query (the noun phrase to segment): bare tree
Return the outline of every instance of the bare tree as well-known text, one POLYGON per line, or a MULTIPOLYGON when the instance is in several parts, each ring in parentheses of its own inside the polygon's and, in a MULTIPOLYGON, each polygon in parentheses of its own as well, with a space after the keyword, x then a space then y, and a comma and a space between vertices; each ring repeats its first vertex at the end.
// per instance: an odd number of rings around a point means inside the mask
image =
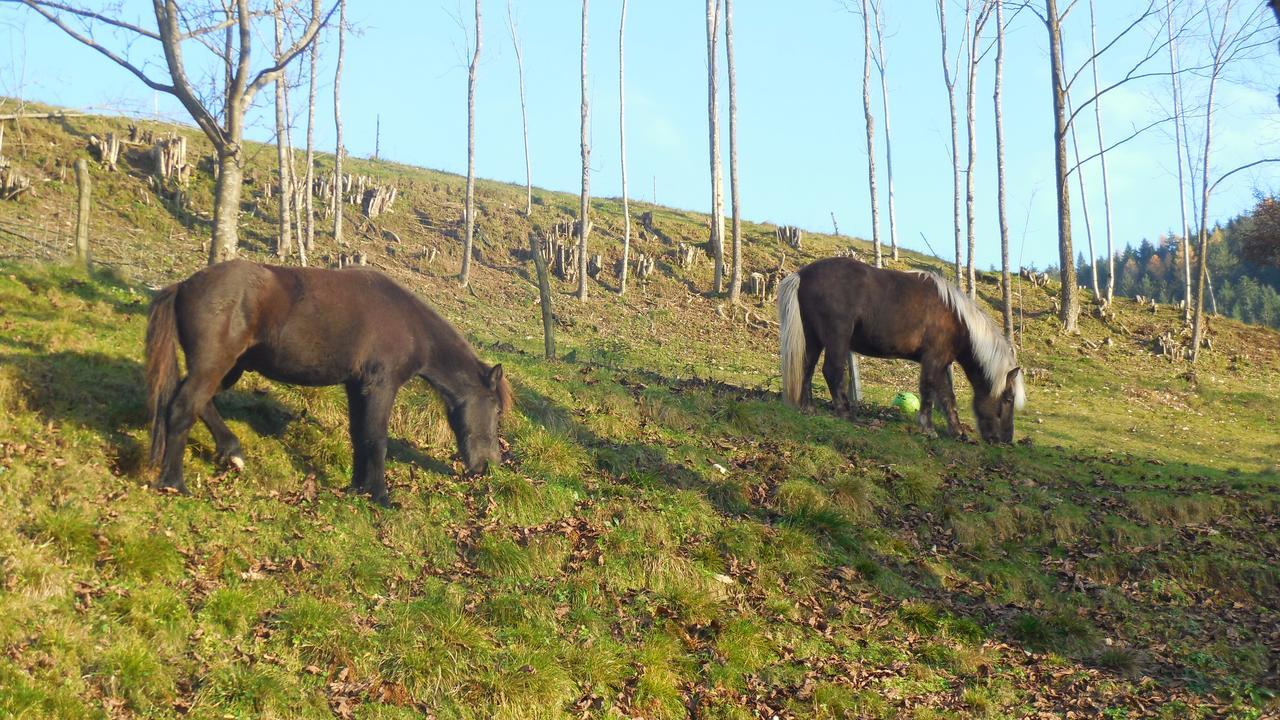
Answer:
POLYGON ((709 153, 712 195, 711 212, 710 243, 714 261, 713 291, 717 294, 723 292, 724 266, 723 239, 724 228, 723 215, 723 183, 721 166, 718 93, 717 46, 720 0, 707 0, 708 97, 709 153))
POLYGON ((334 99, 333 103, 335 126, 335 162, 333 192, 331 197, 334 241, 336 245, 342 245, 343 215, 343 159, 345 152, 343 145, 343 129, 340 105, 340 92, 345 46, 345 14, 346 0, 339 0, 338 47, 334 81, 334 99))
MULTIPOLYGON (((1181 80, 1178 57, 1178 45, 1174 35, 1173 0, 1166 0, 1166 7, 1171 87, 1174 119, 1175 145, 1181 227, 1180 243, 1182 258, 1184 287, 1183 298, 1184 323, 1190 324, 1192 320, 1192 301, 1191 254, 1187 208, 1186 180, 1184 176, 1184 164, 1183 153, 1186 141, 1183 132, 1185 120, 1182 102, 1181 80)), ((1111 299, 1111 285, 1109 281, 1108 300, 1111 299)))
MULTIPOLYGON (((1103 198, 1104 219, 1107 253, 1107 283, 1104 300, 1099 296, 1095 281, 1095 298, 1107 306, 1112 302, 1114 293, 1114 258, 1112 212, 1101 109, 1100 86, 1098 75, 1098 64, 1099 52, 1097 42, 1097 26, 1094 0, 1089 0, 1091 54, 1090 63, 1093 85, 1095 128, 1098 146, 1103 198)), ((1091 261, 1094 277, 1097 273, 1096 260, 1093 254, 1092 244, 1090 244, 1091 261)), ((1169 29, 1172 34, 1172 22, 1169 29)))
POLYGON ((475 0, 474 6, 475 12, 475 42, 468 70, 467 110, 468 114, 467 159, 467 178, 466 182, 464 220, 465 224, 463 256, 460 274, 460 283, 465 288, 468 284, 473 249, 475 220, 475 97, 477 73, 482 43, 482 9, 481 0, 475 0))
POLYGON ((728 77, 729 101, 730 185, 732 213, 732 269, 729 296, 731 303, 736 304, 739 300, 742 281, 742 257, 741 224, 739 197, 739 180, 737 158, 737 106, 736 83, 733 46, 732 0, 724 0, 725 14, 725 27, 726 61, 728 77))
POLYGON ((1230 65, 1246 57, 1262 43, 1270 44, 1272 38, 1265 34, 1262 9, 1266 6, 1249 3, 1245 12, 1240 13, 1238 21, 1232 21, 1232 13, 1240 9, 1241 0, 1204 0, 1204 20, 1206 24, 1211 53, 1206 69, 1207 83, 1204 117, 1203 150, 1200 165, 1201 175, 1198 240, 1194 293, 1191 362, 1195 363, 1198 359, 1204 335, 1204 300, 1208 271, 1207 267, 1210 233, 1208 226, 1208 207, 1212 191, 1223 180, 1241 170, 1264 163, 1280 161, 1273 158, 1258 160, 1224 173, 1211 183, 1212 123, 1215 107, 1217 86, 1230 65))
POLYGON ((997 165, 997 196, 998 220, 1001 242, 1001 279, 1003 328, 1006 339, 1013 342, 1013 322, 1011 282, 1009 260, 1009 232, 1006 208, 1005 148, 1004 143, 1002 94, 1005 39, 1005 26, 1003 14, 1003 0, 992 0, 995 7, 997 31, 994 90, 993 92, 997 165))
MULTIPOLYGON (((948 28, 946 21, 946 7, 948 0, 938 0, 937 11, 941 36, 942 60, 944 83, 947 88, 951 131, 951 156, 953 172, 953 223, 955 250, 954 271, 957 284, 963 286, 962 263, 961 212, 960 207, 961 191, 960 168, 958 156, 958 124, 955 94, 956 78, 953 72, 953 64, 947 49, 948 28)), ((965 20, 966 36, 969 22, 967 15, 965 20)), ((954 65, 959 65, 957 57, 954 65)))
POLYGON ((968 57, 966 96, 967 151, 966 188, 966 229, 967 245, 966 272, 968 293, 971 298, 976 298, 975 243, 975 168, 977 149, 975 110, 975 97, 977 81, 977 70, 982 54, 980 50, 980 37, 991 10, 990 4, 984 2, 979 9, 978 14, 970 27, 968 20, 971 14, 971 2, 966 1, 966 14, 968 57))
POLYGON ((876 51, 873 56, 879 75, 881 90, 883 115, 886 167, 888 223, 893 261, 899 260, 899 256, 893 171, 889 93, 887 85, 887 60, 884 47, 884 20, 882 0, 871 0, 871 7, 873 15, 873 26, 877 43, 876 51))
POLYGON ((589 0, 582 0, 581 36, 581 114, 580 123, 581 137, 580 141, 582 174, 578 229, 579 239, 579 283, 577 294, 579 300, 585 302, 588 296, 587 247, 591 224, 589 214, 590 151, 589 132, 588 43, 588 24, 589 0))
POLYGON ((1049 33, 1051 84, 1053 101, 1057 208, 1061 293, 1059 317, 1065 332, 1075 332, 1079 309, 1075 267, 1071 239, 1070 195, 1066 147, 1068 133, 1067 82, 1064 73, 1061 28, 1061 17, 1058 13, 1056 0, 1046 0, 1046 10, 1045 23, 1049 33))
POLYGON ((314 189, 315 177, 314 136, 317 72, 317 49, 314 45, 309 52, 308 108, 306 141, 305 170, 302 190, 305 207, 305 233, 303 245, 305 254, 314 251, 315 227, 314 189))
POLYGON ((127 22, 109 14, 96 12, 72 0, 7 0, 20 2, 58 27, 70 37, 102 54, 156 91, 175 96, 214 146, 218 171, 215 188, 214 220, 209 257, 210 264, 235 257, 238 249, 238 224, 244 160, 244 118, 256 95, 309 46, 335 9, 323 12, 320 0, 307 2, 301 31, 294 43, 256 73, 251 66, 251 52, 255 37, 254 22, 271 14, 251 10, 249 0, 236 0, 232 3, 180 8, 177 0, 153 0, 155 28, 127 22), (219 87, 210 92, 199 91, 188 76, 183 51, 193 42, 209 49, 214 62, 225 64, 219 87), (144 70, 157 52, 162 55, 167 75, 158 80, 144 70), (122 49, 112 49, 97 39, 111 31, 129 36, 122 49), (211 34, 235 28, 235 33, 227 32, 223 48, 204 44, 211 34), (132 60, 133 44, 140 43, 152 54, 143 62, 132 60))
MULTIPOLYGON (((1103 302, 1098 279, 1097 264, 1089 209, 1088 196, 1085 182, 1084 169, 1081 165, 1080 152, 1076 124, 1070 122, 1069 127, 1072 148, 1076 163, 1076 176, 1080 193, 1080 203, 1086 235, 1089 257, 1089 264, 1091 280, 1091 289, 1097 302, 1103 302)), ((1066 94, 1068 115, 1071 111, 1070 95, 1066 94)))
MULTIPOLYGON (((288 72, 283 70, 275 79, 275 124, 278 165, 278 222, 275 252, 278 259, 286 259, 292 251, 292 226, 294 183, 292 175, 292 163, 289 155, 287 94, 288 72)), ((275 0, 273 12, 274 46, 277 59, 284 48, 284 4, 282 0, 275 0)))
POLYGON ((625 294, 628 275, 631 232, 631 224, 627 188, 626 155, 625 94, 625 32, 627 0, 622 0, 619 27, 619 123, 620 157, 624 229, 622 267, 620 277, 619 294, 625 294))
POLYGON ((860 13, 863 21, 864 56, 862 86, 866 140, 868 159, 867 166, 869 198, 871 215, 874 262, 876 267, 881 267, 883 263, 879 229, 879 211, 877 189, 875 136, 874 129, 874 119, 870 91, 870 76, 872 61, 872 43, 871 36, 872 16, 869 6, 869 0, 862 0, 860 13))
MULTIPOLYGON (((512 10, 511 0, 507 2, 507 15, 508 25, 513 45, 517 68, 522 124, 522 133, 524 144, 524 152, 526 171, 526 196, 525 217, 531 217, 532 209, 531 161, 530 156, 527 107, 524 78, 522 48, 515 19, 512 10)), ((625 16, 625 0, 624 1, 624 18, 625 16)))

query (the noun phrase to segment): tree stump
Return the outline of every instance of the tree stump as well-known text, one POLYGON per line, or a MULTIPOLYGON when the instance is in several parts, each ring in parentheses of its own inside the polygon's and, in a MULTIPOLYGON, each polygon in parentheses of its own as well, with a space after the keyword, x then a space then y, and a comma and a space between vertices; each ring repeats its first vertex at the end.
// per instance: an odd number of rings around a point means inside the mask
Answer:
POLYGON ((105 138, 101 138, 96 135, 91 135, 89 139, 90 148, 99 161, 110 171, 116 171, 121 142, 115 133, 108 133, 105 138))
POLYGON ((363 191, 361 205, 362 212, 368 219, 373 219, 390 210, 397 194, 397 188, 393 185, 382 185, 369 188, 363 191))
POLYGON ((167 137, 156 140, 151 152, 154 163, 154 176, 163 184, 176 183, 180 185, 185 185, 190 175, 190 166, 186 161, 187 143, 185 136, 177 135, 167 137))
POLYGON ((32 181, 6 160, 0 157, 0 200, 9 200, 18 198, 22 193, 32 190, 32 181))
POLYGON ((779 226, 776 230, 776 234, 779 241, 797 250, 801 249, 802 243, 802 232, 798 227, 792 226, 779 226))

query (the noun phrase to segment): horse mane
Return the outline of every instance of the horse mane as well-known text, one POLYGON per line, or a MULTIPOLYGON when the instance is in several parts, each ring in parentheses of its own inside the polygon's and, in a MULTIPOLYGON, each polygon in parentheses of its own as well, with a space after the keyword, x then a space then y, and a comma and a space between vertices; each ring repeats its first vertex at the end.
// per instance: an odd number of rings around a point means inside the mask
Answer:
MULTIPOLYGON (((972 352, 991 387, 990 395, 994 397, 1004 392, 1008 373, 1017 367, 1016 351, 989 316, 959 288, 934 272, 916 270, 912 272, 932 281, 941 299, 967 328, 972 352)), ((1016 409, 1021 409, 1025 403, 1025 389, 1021 373, 1014 380, 1014 401, 1016 409)))

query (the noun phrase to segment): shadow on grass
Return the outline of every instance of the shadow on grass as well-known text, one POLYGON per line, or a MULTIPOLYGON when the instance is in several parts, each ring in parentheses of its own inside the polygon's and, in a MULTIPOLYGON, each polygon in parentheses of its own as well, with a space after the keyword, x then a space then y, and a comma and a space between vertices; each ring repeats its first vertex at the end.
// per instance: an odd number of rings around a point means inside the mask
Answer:
MULTIPOLYGON (((900 442, 920 443, 925 454, 943 453, 964 459, 947 465, 936 493, 918 504, 896 500, 876 508, 876 517, 858 523, 838 512, 784 510, 728 481, 719 482, 674 459, 666 446, 606 439, 576 420, 573 412, 525 385, 516 392, 523 413, 539 426, 571 435, 588 450, 595 468, 621 482, 658 483, 699 493, 722 515, 803 531, 824 550, 828 576, 845 584, 849 571, 866 580, 905 619, 924 603, 937 618, 956 618, 981 628, 984 635, 1032 653, 1059 653, 1100 673, 1131 681, 1144 674, 1163 690, 1239 697, 1268 686, 1280 673, 1280 649, 1260 650, 1261 658, 1194 669, 1162 648, 1184 628, 1200 628, 1174 640, 1208 647, 1229 635, 1228 628, 1243 624, 1255 629, 1255 645, 1267 643, 1265 628, 1280 609, 1280 572, 1269 572, 1248 558, 1228 568, 1203 567, 1227 559, 1172 521, 1172 539, 1166 547, 1130 548, 1093 526, 1077 530, 1078 536, 1058 544, 1046 517, 985 541, 979 548, 957 542, 952 522, 962 522, 970 505, 988 500, 998 513, 992 491, 1007 495, 1005 503, 1033 509, 1047 492, 1051 503, 1071 502, 1085 508, 1088 523, 1119 519, 1136 525, 1165 522, 1141 516, 1132 502, 1143 493, 1230 495, 1251 491, 1261 496, 1277 482, 1273 475, 1225 477, 1207 468, 1191 466, 1152 473, 1160 461, 1128 457, 1121 472, 1115 459, 1044 447, 993 448, 906 436, 900 442), (1200 589, 1208 606, 1186 605, 1142 588, 1170 580, 1200 589), (916 544, 907 559, 878 551, 871 537, 883 530, 916 544), (1031 588, 1012 598, 994 585, 1001 571, 1031 588), (941 581, 929 565, 940 561, 959 574, 960 583, 941 581), (1034 475, 1050 467, 1063 469, 1055 476, 1034 475), (1118 601, 1123 619, 1105 608, 1118 601), (1181 482, 1193 479, 1195 490, 1179 489, 1181 482)), ((837 430, 829 420, 812 419, 813 434, 803 430, 767 440, 800 445, 829 442, 838 452, 876 463, 876 445, 894 441, 887 432, 858 423, 837 430)), ((622 386, 656 388, 676 397, 689 393, 709 393, 724 411, 743 401, 776 401, 776 393, 699 380, 672 380, 648 371, 620 370, 622 386)), ((763 477, 780 466, 738 466, 751 482, 776 486, 780 479, 763 477)), ((1238 525, 1214 533, 1247 535, 1238 539, 1247 548, 1266 538, 1238 525)), ((705 418, 705 439, 714 445, 716 418, 705 418)))

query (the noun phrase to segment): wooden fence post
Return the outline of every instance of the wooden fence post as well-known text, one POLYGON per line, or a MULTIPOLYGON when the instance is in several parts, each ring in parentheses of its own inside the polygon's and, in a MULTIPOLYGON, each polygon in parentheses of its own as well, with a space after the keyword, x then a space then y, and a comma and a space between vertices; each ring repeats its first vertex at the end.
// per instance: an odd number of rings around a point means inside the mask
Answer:
POLYGON ((76 160, 75 169, 79 193, 77 213, 76 238, 76 261, 86 269, 90 266, 89 247, 89 220, 91 189, 91 180, 89 174, 87 161, 83 158, 76 160))
POLYGON ((542 253, 539 239, 531 233, 530 238, 530 248, 535 266, 538 284, 544 335, 544 355, 547 360, 555 359, 556 355, 555 350, 553 316, 551 305, 551 294, 546 260, 542 253))

